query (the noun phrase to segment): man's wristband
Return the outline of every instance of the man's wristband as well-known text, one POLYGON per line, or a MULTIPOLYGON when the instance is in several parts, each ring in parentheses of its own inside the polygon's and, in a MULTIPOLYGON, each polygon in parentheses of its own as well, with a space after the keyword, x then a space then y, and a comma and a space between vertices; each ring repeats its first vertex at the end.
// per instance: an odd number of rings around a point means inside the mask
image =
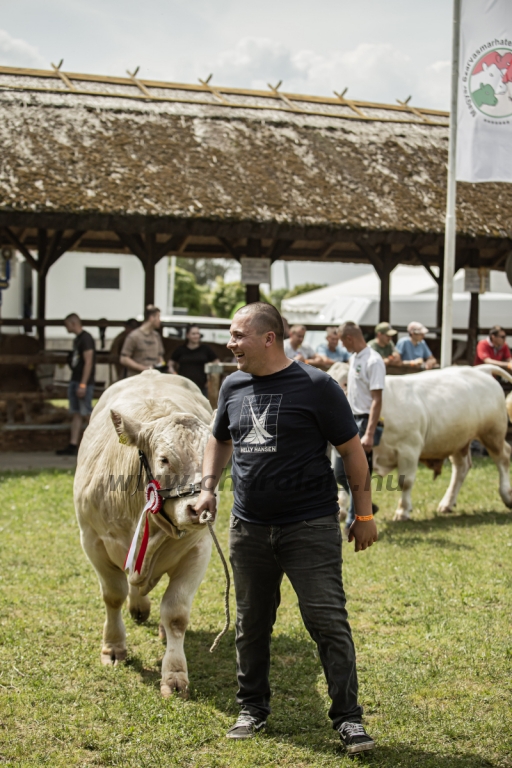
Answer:
POLYGON ((371 515, 361 516, 355 515, 355 519, 358 521, 362 521, 364 522, 372 520, 374 517, 374 515, 373 514, 369 514, 371 515))

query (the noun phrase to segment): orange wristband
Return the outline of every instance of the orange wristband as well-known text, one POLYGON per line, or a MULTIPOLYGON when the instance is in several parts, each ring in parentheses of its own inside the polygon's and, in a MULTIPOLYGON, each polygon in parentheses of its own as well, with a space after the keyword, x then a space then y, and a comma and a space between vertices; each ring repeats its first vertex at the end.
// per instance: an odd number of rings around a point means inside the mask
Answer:
POLYGON ((371 514, 366 516, 361 516, 355 515, 355 519, 359 521, 364 521, 364 522, 372 520, 374 516, 375 515, 371 514))

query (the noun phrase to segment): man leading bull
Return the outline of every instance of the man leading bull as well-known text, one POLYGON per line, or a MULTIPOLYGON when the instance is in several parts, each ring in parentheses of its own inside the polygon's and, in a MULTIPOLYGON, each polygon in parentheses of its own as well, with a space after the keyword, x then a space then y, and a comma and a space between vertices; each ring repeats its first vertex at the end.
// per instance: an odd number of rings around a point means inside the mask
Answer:
MULTIPOLYGON (((326 374, 306 364, 287 358, 283 348, 283 323, 279 312, 271 305, 258 302, 241 308, 232 321, 228 346, 238 361, 238 371, 228 377, 221 388, 217 415, 204 457, 203 476, 215 487, 232 455, 234 502, 230 523, 230 557, 233 569, 237 607, 236 636, 239 717, 226 735, 232 739, 247 739, 263 728, 270 713, 270 638, 280 600, 280 584, 286 573, 297 595, 303 620, 318 648, 332 702, 329 715, 349 755, 374 748, 374 743, 361 724, 363 711, 358 701, 358 686, 354 646, 347 616, 341 573, 341 534, 338 517, 337 486, 326 453, 327 442, 334 444, 346 464, 357 514, 349 534, 349 541, 355 540, 355 551, 365 550, 377 540, 377 530, 373 519, 366 458, 349 405, 339 385, 326 374)), ((216 500, 213 490, 203 490, 194 508, 198 516, 205 510, 216 515, 216 500)))

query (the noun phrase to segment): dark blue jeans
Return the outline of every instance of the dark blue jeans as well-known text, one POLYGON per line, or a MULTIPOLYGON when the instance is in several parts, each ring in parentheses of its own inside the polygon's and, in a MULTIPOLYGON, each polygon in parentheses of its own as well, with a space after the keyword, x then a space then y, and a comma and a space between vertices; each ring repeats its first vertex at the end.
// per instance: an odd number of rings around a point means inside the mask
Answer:
POLYGON ((280 584, 285 573, 297 595, 303 621, 317 647, 328 685, 328 690, 332 703, 329 714, 335 728, 345 721, 361 722, 362 709, 357 700, 358 688, 355 651, 345 605, 346 601, 341 574, 341 533, 337 516, 333 514, 301 522, 278 526, 254 525, 232 516, 230 524, 230 558, 233 570, 237 609, 236 628, 236 650, 238 686, 237 700, 242 712, 266 718, 270 711, 270 690, 269 677, 271 636, 280 600, 280 584))

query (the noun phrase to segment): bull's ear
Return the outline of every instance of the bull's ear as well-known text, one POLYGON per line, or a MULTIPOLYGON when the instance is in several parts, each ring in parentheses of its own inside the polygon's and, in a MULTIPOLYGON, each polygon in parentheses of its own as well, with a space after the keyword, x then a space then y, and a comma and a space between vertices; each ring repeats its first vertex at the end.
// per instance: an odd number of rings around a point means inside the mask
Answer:
POLYGON ((142 427, 141 423, 131 418, 124 416, 117 411, 111 410, 110 413, 115 430, 119 437, 119 442, 126 445, 137 445, 138 440, 142 427))

